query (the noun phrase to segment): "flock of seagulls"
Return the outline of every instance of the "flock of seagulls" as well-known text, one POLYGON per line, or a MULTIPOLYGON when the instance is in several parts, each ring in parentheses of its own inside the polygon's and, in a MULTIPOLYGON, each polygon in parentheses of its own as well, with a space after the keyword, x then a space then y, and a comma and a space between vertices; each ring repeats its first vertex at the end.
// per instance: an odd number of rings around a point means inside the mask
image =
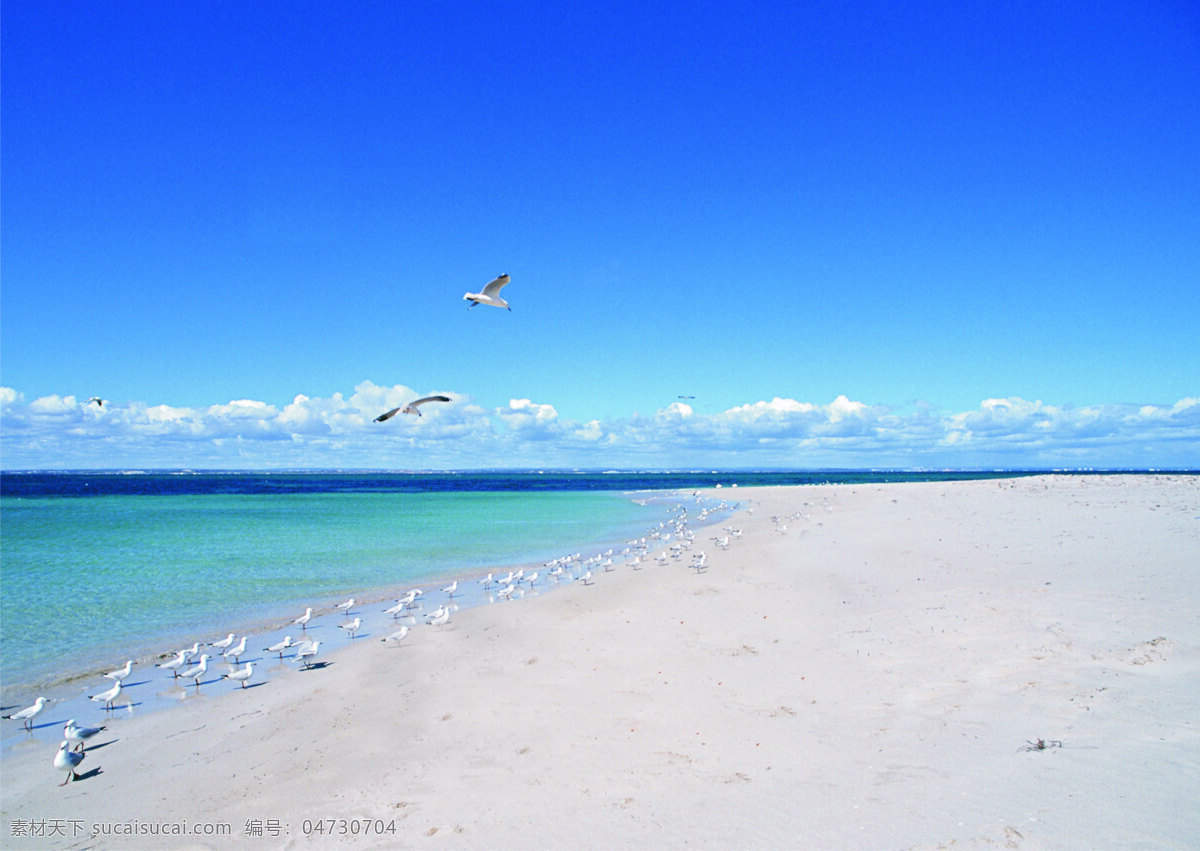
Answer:
MULTIPOLYGON (((537 585, 577 581, 584 586, 594 586, 597 575, 613 571, 620 560, 634 570, 641 569, 651 549, 659 548, 658 563, 680 560, 695 542, 687 507, 679 504, 669 518, 639 538, 628 541, 622 549, 612 548, 586 558, 576 552, 553 559, 536 570, 508 570, 503 577, 490 572, 476 581, 488 601, 509 601, 536 592, 537 585)), ((171 673, 171 681, 188 680, 198 693, 208 673, 211 660, 223 660, 229 668, 216 679, 238 683, 239 689, 250 688, 258 659, 242 661, 253 635, 230 633, 203 646, 197 641, 192 646, 163 654, 164 660, 155 664, 155 669, 171 673)), ((388 646, 397 646, 411 634, 413 625, 422 621, 433 628, 447 625, 458 606, 454 601, 465 589, 458 578, 439 589, 446 601, 428 611, 422 611, 423 589, 413 587, 382 611, 398 627, 379 640, 388 646), (409 622, 397 625, 402 618, 409 622)), ((60 786, 76 780, 89 742, 109 729, 106 725, 82 726, 73 718, 67 722, 53 762, 54 769, 67 774, 60 786)), ((292 659, 303 671, 313 669, 324 642, 306 637, 296 642, 291 633, 261 649, 284 662, 286 652, 292 651, 292 659)), ((128 659, 122 666, 102 674, 110 686, 87 697, 110 713, 121 699, 137 662, 128 659)), ((345 619, 336 626, 353 642, 364 627, 360 600, 350 598, 331 607, 331 611, 345 619)), ((39 696, 32 704, 3 718, 20 721, 32 735, 34 721, 52 700, 39 696)), ((711 538, 722 551, 741 537, 741 530, 726 526, 722 535, 711 538)), ((307 632, 318 615, 313 607, 289 622, 307 632)), ((691 567, 700 572, 708 567, 708 556, 703 552, 692 553, 691 567)), ((728 502, 702 509, 697 516, 702 523, 711 512, 729 509, 728 502)))
MULTIPOLYGON (((220 678, 236 682, 244 690, 254 675, 253 660, 240 663, 252 636, 231 634, 209 644, 214 654, 199 653, 199 641, 170 655, 169 659, 154 665, 158 669, 171 672, 172 680, 190 680, 198 691, 208 671, 209 660, 219 655, 230 667, 220 678)), ((67 774, 61 786, 78 778, 77 769, 86 755, 86 742, 108 729, 105 725, 81 728, 72 717, 63 730, 64 737, 53 760, 54 768, 67 774)), ((586 586, 594 584, 593 565, 604 571, 612 571, 614 552, 610 551, 583 561, 577 552, 545 564, 547 581, 557 582, 575 580, 586 586)), ((672 531, 664 531, 665 523, 645 537, 631 542, 619 555, 637 570, 653 540, 666 544, 674 536, 687 543, 671 543, 669 551, 675 558, 695 538, 687 529, 686 509, 673 520, 672 531)), ((496 599, 505 601, 524 594, 523 582, 532 593, 540 572, 510 571, 498 581, 492 572, 478 582, 496 599)), ((322 642, 306 638, 296 643, 288 634, 282 640, 262 649, 283 659, 285 650, 294 649, 293 659, 305 670, 313 668, 322 642)), ((102 675, 112 683, 107 689, 88 696, 91 701, 103 705, 106 712, 113 709, 136 662, 128 659, 123 666, 102 675)), ((466 292, 463 297, 471 309, 480 304, 512 310, 500 292, 512 279, 506 273, 488 282, 479 293, 466 292)), ((381 424, 400 414, 422 416, 421 407, 431 403, 451 403, 451 397, 431 394, 391 409, 372 420, 381 424)), ((383 612, 396 620, 406 616, 415 619, 422 589, 412 589, 383 612)), ((33 721, 51 700, 40 695, 33 704, 3 718, 22 721, 25 730, 33 732, 33 721)), ((443 604, 423 616, 426 624, 439 627, 449 623, 454 605, 443 604)), ((353 641, 364 624, 360 616, 337 625, 353 641)), ((397 645, 409 635, 410 626, 404 625, 380 640, 389 645, 397 645)), ((306 633, 315 611, 310 607, 291 623, 306 633)), ((358 601, 352 597, 334 608, 348 618, 358 601)), ((458 579, 440 589, 451 602, 459 591, 458 579)), ((701 553, 693 557, 692 567, 702 570, 707 564, 707 556, 701 553)), ((94 395, 83 403, 103 408, 106 400, 94 395)), ((729 535, 717 543, 723 549, 728 546, 729 535)), ((681 395, 679 399, 690 400, 695 397, 681 395)))

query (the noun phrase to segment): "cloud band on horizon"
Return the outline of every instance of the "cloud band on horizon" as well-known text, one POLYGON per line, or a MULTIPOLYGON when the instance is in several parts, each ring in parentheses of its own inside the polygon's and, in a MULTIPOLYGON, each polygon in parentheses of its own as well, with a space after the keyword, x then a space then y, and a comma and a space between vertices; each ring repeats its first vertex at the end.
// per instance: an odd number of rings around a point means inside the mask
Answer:
POLYGON ((674 402, 651 414, 580 422, 560 416, 553 405, 522 398, 488 410, 465 394, 442 390, 455 401, 420 419, 412 418, 383 434, 371 423, 380 408, 402 404, 419 393, 403 385, 384 387, 365 380, 347 397, 338 392, 324 399, 300 395, 284 406, 244 399, 197 408, 114 400, 102 407, 88 406, 72 395, 48 395, 29 401, 16 389, 0 386, 0 465, 5 469, 244 468, 334 468, 439 469, 497 467, 883 467, 1020 468, 1081 467, 1194 468, 1200 455, 1200 398, 1188 397, 1171 404, 1054 405, 1014 397, 985 399, 976 410, 947 413, 926 405, 908 411, 850 400, 844 394, 825 405, 781 397, 739 405, 715 414, 699 414, 687 403, 674 402))

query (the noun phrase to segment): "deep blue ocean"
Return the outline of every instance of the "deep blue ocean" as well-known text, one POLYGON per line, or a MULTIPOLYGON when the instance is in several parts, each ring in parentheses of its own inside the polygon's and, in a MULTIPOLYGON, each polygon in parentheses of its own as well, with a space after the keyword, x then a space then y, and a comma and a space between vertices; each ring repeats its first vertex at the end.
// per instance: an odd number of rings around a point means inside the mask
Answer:
POLYGON ((506 566, 539 564, 571 552, 595 552, 647 533, 692 489, 724 485, 731 501, 740 486, 983 478, 1013 473, 717 472, 591 472, 489 471, 442 473, 334 472, 130 472, 4 473, 0 478, 0 670, 6 691, 50 684, 233 632, 258 631, 288 623, 307 606, 327 607, 346 595, 376 599, 456 577, 472 578, 506 566))

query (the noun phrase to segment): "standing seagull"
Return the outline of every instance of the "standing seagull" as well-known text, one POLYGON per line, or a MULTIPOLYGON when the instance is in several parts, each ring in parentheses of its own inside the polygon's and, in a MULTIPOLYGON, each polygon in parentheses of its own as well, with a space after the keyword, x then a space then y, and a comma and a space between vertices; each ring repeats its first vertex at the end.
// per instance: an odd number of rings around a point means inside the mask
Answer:
POLYGON ((121 682, 117 681, 112 687, 106 691, 94 695, 88 696, 90 700, 100 703, 104 703, 106 709, 112 709, 114 702, 121 692, 122 688, 121 682))
POLYGON ((252 675, 252 662, 247 662, 244 668, 232 671, 223 675, 223 678, 239 681, 242 689, 246 687, 246 683, 252 675))
POLYGON ((124 667, 104 674, 105 677, 118 681, 122 681, 131 674, 132 669, 134 662, 128 659, 124 666, 124 667))
POLYGON ((343 624, 339 624, 339 627, 349 633, 352 639, 355 638, 355 634, 361 626, 361 617, 355 617, 353 621, 343 624))
POLYGON ((408 634, 409 630, 409 626, 401 626, 399 629, 381 640, 386 643, 397 644, 405 638, 408 634))
POLYGON ((199 687, 201 678, 205 675, 207 668, 208 654, 201 654, 198 664, 179 675, 183 678, 190 678, 194 680, 194 684, 199 687))
POLYGON ((306 671, 312 664, 311 660, 317 655, 321 643, 319 640, 307 643, 301 646, 295 655, 296 661, 302 661, 306 671))
POLYGON ((23 720, 25 729, 32 730, 32 719, 42 711, 47 701, 46 697, 38 697, 33 704, 15 713, 3 717, 10 720, 23 720))
POLYGON ((307 624, 311 619, 313 611, 311 607, 306 607, 306 611, 304 615, 294 619, 293 624, 297 624, 301 626, 303 631, 307 629, 307 624))
POLYGON ((422 416, 418 406, 430 402, 452 402, 451 398, 443 395, 434 395, 415 400, 406 404, 406 405, 394 408, 380 415, 374 419, 374 422, 382 422, 394 417, 397 413, 414 414, 418 416, 422 416))
POLYGON ((406 604, 402 598, 393 606, 383 611, 386 614, 391 614, 394 620, 398 619, 399 615, 403 612, 406 607, 406 604))
POLYGON ((501 289, 510 282, 510 275, 502 274, 485 285, 482 292, 478 293, 467 292, 462 298, 471 302, 469 308, 481 304, 505 308, 511 311, 511 307, 499 294, 501 289))
POLYGON ((76 767, 83 761, 85 754, 71 751, 68 741, 63 740, 53 760, 53 765, 56 769, 67 772, 67 777, 60 786, 78 778, 75 772, 76 767))
POLYGON ((293 646, 293 642, 290 636, 285 635, 283 640, 264 649, 265 651, 278 653, 281 661, 282 659, 283 651, 293 646))
POLYGON ((223 652, 233 645, 236 633, 229 633, 227 637, 218 641, 212 642, 209 645, 223 652))
POLYGON ((244 635, 236 646, 231 647, 224 651, 223 655, 226 659, 231 657, 240 664, 240 657, 246 650, 246 644, 249 636, 244 635))
POLYGON ((64 729, 64 737, 67 741, 77 744, 75 749, 81 752, 85 751, 85 744, 87 740, 97 735, 108 728, 106 726, 94 727, 79 727, 76 723, 75 719, 70 719, 67 723, 64 729))
POLYGON ((172 670, 175 678, 179 677, 179 668, 186 663, 189 655, 187 649, 183 649, 178 652, 177 656, 167 662, 157 664, 156 667, 164 669, 172 670))

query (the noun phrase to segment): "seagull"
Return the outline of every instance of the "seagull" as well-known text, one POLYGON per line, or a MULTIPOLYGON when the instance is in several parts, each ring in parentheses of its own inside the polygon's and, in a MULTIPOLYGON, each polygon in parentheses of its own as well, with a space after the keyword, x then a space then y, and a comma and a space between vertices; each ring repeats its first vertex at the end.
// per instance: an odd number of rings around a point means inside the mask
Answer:
POLYGON ((501 588, 496 592, 496 596, 505 599, 510 599, 515 589, 514 585, 510 583, 501 588))
POLYGON ((207 671, 207 666, 208 654, 201 654, 200 659, 198 664, 179 675, 184 678, 189 678, 193 679, 196 686, 200 686, 200 680, 207 671))
POLYGON ((303 630, 306 630, 307 624, 311 619, 313 609, 307 606, 305 614, 293 620, 293 623, 301 626, 303 630))
POLYGON ((408 605, 403 598, 398 600, 394 606, 384 610, 384 614, 391 614, 395 621, 408 605))
POLYGON ((68 741, 63 740, 53 760, 53 765, 56 769, 67 772, 67 776, 61 785, 66 785, 67 782, 78 779, 75 770, 84 759, 85 754, 71 751, 68 741))
POLYGON ((403 626, 380 641, 387 643, 397 644, 406 637, 409 631, 409 626, 403 626))
POLYGON ((89 699, 99 703, 104 703, 106 709, 111 709, 114 702, 122 690, 121 682, 117 681, 111 688, 104 692, 89 696, 89 699))
POLYGON ((528 576, 524 577, 524 581, 528 582, 531 588, 538 577, 539 573, 535 571, 528 576))
POLYGON ((189 659, 196 656, 199 652, 199 642, 194 642, 192 646, 181 651, 185 655, 185 659, 189 659))
POLYGON ((477 581, 486 588, 490 587, 494 581, 494 574, 490 572, 483 578, 477 581))
POLYGON ((163 663, 157 664, 156 667, 163 669, 171 670, 176 679, 179 675, 179 668, 187 662, 188 656, 187 648, 179 651, 177 655, 172 659, 163 663))
POLYGON ((248 635, 244 635, 236 646, 228 648, 222 655, 227 658, 231 657, 240 663, 240 656, 245 652, 248 635))
POLYGON ((337 604, 336 608, 343 611, 348 615, 357 601, 353 598, 347 599, 347 601, 337 604))
POLYGON ((458 585, 457 579, 448 586, 442 588, 441 590, 449 596, 453 597, 457 589, 458 585))
POLYGON ((452 402, 451 398, 443 395, 434 395, 415 400, 406 404, 406 405, 394 408, 380 415, 374 419, 374 422, 384 422, 399 413, 410 414, 414 414, 418 416, 422 416, 418 406, 430 402, 452 402))
POLYGON ((485 285, 482 292, 478 293, 467 292, 462 298, 471 302, 470 308, 482 303, 491 306, 502 307, 512 311, 508 304, 499 294, 501 289, 510 282, 510 275, 502 274, 485 285))
POLYGON ((448 615, 449 610, 444 604, 432 612, 428 613, 425 617, 427 621, 431 621, 434 619, 443 617, 443 615, 448 615))
POLYGON ((121 681, 130 675, 134 663, 132 660, 128 660, 124 667, 104 674, 105 677, 117 681, 121 681))
POLYGON ((450 618, 451 612, 450 608, 443 607, 440 611, 436 613, 430 618, 429 623, 432 626, 440 626, 448 622, 450 618))
POLYGON ((311 665, 311 659, 317 655, 321 643, 319 640, 314 642, 310 642, 301 647, 297 652, 295 657, 297 661, 302 661, 306 671, 311 665))
POLYGON ((252 675, 252 662, 247 662, 244 668, 232 671, 223 675, 223 677, 240 682, 242 688, 246 688, 246 683, 252 675))
POLYGON ((353 640, 355 634, 361 626, 361 617, 355 617, 354 621, 344 624, 339 624, 339 628, 347 631, 353 640))
POLYGON ((95 402, 98 406, 102 407, 105 400, 97 396, 92 396, 85 401, 84 404, 87 405, 95 402))
POLYGON ((70 719, 67 723, 64 729, 64 738, 68 741, 76 744, 75 750, 82 752, 85 751, 85 744, 87 740, 97 735, 108 728, 106 726, 94 727, 79 727, 76 723, 75 719, 70 719))
POLYGON ((210 646, 214 647, 223 652, 225 650, 232 646, 235 637, 235 633, 229 633, 225 639, 210 643, 210 646))
POLYGON ((581 578, 582 584, 587 585, 592 584, 592 573, 589 569, 581 578))
POLYGON ((33 704, 15 713, 3 717, 10 720, 23 720, 25 729, 32 730, 32 719, 38 715, 43 709, 48 700, 44 697, 38 697, 33 704))
POLYGON ((282 654, 284 650, 293 646, 293 642, 290 636, 285 636, 283 640, 264 649, 267 652, 274 652, 278 653, 280 659, 282 659, 282 654))

